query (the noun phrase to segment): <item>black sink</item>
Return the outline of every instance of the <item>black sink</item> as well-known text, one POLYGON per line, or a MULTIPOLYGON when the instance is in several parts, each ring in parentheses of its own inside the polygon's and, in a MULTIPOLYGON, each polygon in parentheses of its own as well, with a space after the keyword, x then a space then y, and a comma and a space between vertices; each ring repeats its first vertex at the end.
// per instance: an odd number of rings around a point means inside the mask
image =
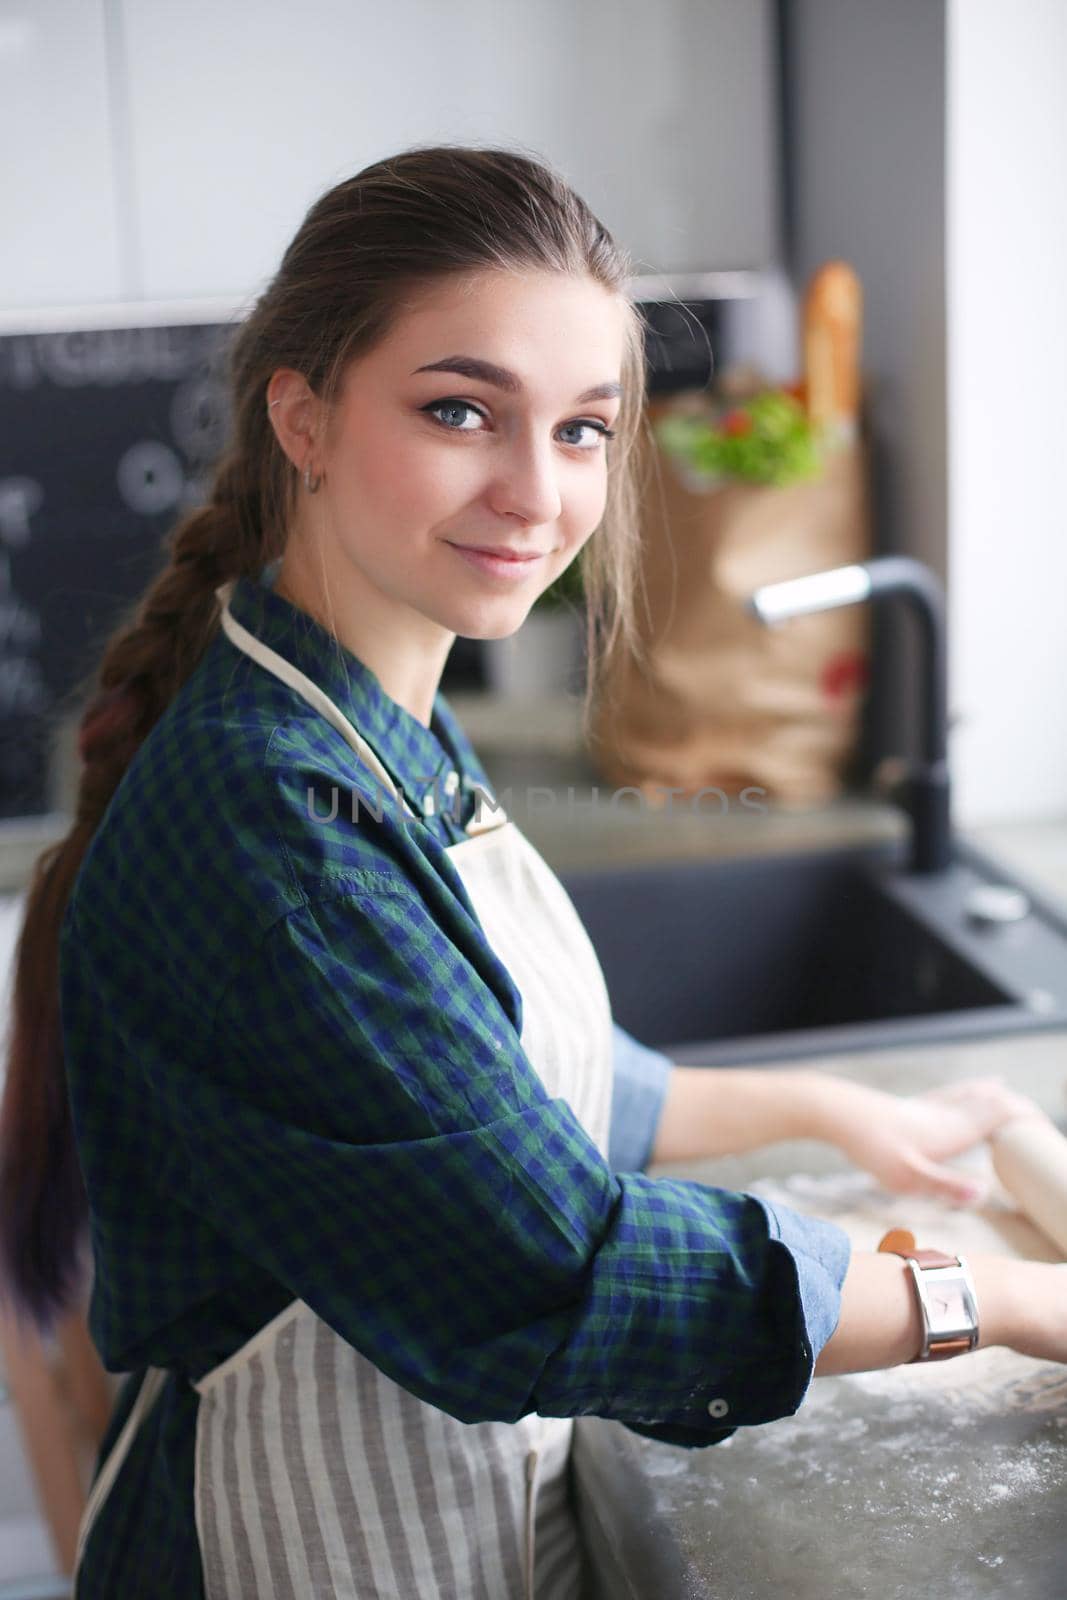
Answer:
POLYGON ((950 865, 936 874, 911 872, 901 840, 840 849, 742 858, 679 861, 559 873, 598 951, 616 1020, 639 1040, 667 1051, 674 1060, 724 1065, 1067 1027, 1067 917, 1062 907, 956 835, 950 865), (993 884, 1022 890, 1031 908, 1020 920, 999 923, 980 916, 974 901, 993 884))

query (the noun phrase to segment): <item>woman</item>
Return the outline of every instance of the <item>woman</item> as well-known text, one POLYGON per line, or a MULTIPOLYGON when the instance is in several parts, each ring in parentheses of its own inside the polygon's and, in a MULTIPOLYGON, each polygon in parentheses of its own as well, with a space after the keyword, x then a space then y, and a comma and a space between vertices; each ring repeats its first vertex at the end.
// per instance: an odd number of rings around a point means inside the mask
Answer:
MULTIPOLYGON (((449 147, 406 151, 337 186, 314 204, 232 346, 233 435, 207 502, 172 533, 168 565, 105 653, 81 738, 85 768, 71 836, 38 864, 21 944, 4 1148, 6 1261, 19 1298, 43 1317, 75 1282, 84 1172, 94 1265, 90 1328, 107 1369, 131 1372, 109 1427, 82 1531, 78 1597, 563 1597, 582 1593, 582 1554, 567 1483, 574 1416, 603 1415, 663 1441, 698 1447, 797 1409, 813 1374, 896 1363, 919 1349, 918 1307, 900 1259, 852 1252, 842 1230, 737 1193, 627 1170, 636 1153, 668 1160, 804 1132, 830 1138, 894 1186, 932 1185, 957 1198, 963 1177, 939 1163, 1030 1103, 981 1082, 917 1105, 826 1079, 677 1069, 615 1030, 593 948, 557 879, 501 809, 438 684, 453 639, 505 637, 581 550, 593 651, 631 646, 637 534, 629 453, 643 406, 642 327, 625 293, 628 265, 598 221, 557 175, 517 152, 449 147), (616 1066, 638 1098, 610 1119, 616 1066)), ((975 1260, 984 1341, 1067 1357, 1063 1293, 1055 1268, 975 1260)))

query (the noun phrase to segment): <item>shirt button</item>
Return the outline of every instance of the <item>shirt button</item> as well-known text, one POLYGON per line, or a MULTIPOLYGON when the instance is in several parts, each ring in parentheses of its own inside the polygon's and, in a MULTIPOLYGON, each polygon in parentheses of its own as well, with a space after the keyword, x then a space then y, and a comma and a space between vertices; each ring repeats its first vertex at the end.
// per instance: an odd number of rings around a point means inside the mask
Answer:
POLYGON ((710 1416, 716 1418, 724 1416, 728 1413, 729 1407, 727 1402, 721 1398, 715 1398, 708 1402, 707 1409, 710 1416))
POLYGON ((445 795, 450 797, 455 794, 460 782, 458 773, 454 770, 450 770, 444 780, 443 789, 445 795))

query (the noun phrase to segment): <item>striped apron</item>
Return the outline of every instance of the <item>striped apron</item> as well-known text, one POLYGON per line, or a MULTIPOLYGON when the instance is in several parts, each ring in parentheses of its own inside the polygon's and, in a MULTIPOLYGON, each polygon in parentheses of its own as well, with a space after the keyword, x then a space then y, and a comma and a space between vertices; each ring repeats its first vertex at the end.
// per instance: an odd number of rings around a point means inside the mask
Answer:
MULTIPOLYGON (((226 1360, 194 1382, 198 1395, 193 1494, 206 1600, 579 1600, 586 1590, 584 1553, 569 1478, 574 1419, 527 1415, 514 1422, 464 1423, 401 1387, 321 1320, 302 1300, 294 1300, 226 1360)), ((465 839, 448 849, 488 940, 523 996, 521 1045, 551 1096, 566 1099, 604 1157, 607 1153, 612 1081, 611 1012, 601 967, 583 925, 562 884, 515 824, 499 808, 471 819, 465 839)), ((372 748, 322 689, 238 623, 228 609, 229 583, 218 590, 224 629, 234 645, 296 689, 338 729, 391 795, 398 791, 372 748)), ((165 1370, 149 1368, 127 1423, 93 1485, 80 1530, 78 1560, 92 1523, 139 1425, 167 1376, 165 1370)))

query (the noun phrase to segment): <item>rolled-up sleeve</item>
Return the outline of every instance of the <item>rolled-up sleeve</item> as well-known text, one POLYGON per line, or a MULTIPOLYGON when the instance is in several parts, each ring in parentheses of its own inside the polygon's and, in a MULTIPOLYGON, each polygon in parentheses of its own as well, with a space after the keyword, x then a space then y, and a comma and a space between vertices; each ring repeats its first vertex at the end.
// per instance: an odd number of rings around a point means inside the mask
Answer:
MULTIPOLYGON (((769 1235, 792 1255, 796 1283, 788 1291, 798 1296, 804 1322, 806 1351, 795 1381, 806 1389, 820 1352, 836 1328, 839 1319, 841 1290, 851 1257, 849 1236, 839 1227, 770 1203, 761 1196, 754 1195, 766 1214, 769 1235)), ((644 1171, 650 1159, 673 1065, 669 1056, 639 1042, 617 1023, 613 1023, 614 1083, 608 1160, 613 1172, 644 1171)))
POLYGON ((767 1214, 770 1234, 781 1242, 793 1255, 812 1366, 836 1328, 839 1319, 841 1291, 851 1257, 850 1237, 837 1225, 775 1205, 756 1195, 757 1199, 767 1214))
MULTIPOLYGON (((785 1345, 794 1358, 791 1370, 779 1369, 777 1376, 750 1372, 740 1388, 752 1387, 738 1405, 724 1394, 708 1400, 709 1415, 732 1416, 737 1423, 752 1423, 751 1407, 767 1404, 769 1391, 776 1391, 781 1400, 791 1397, 774 1416, 792 1414, 799 1408, 810 1386, 818 1356, 836 1328, 840 1313, 841 1291, 851 1257, 851 1243, 848 1234, 836 1224, 771 1204, 758 1195, 745 1195, 760 1206, 765 1215, 771 1254, 767 1270, 771 1293, 794 1308, 795 1318, 785 1345)), ((631 1430, 660 1441, 689 1446, 718 1442, 696 1436, 687 1423, 650 1426, 630 1422, 631 1430)), ((725 1427, 718 1439, 729 1437, 737 1429, 725 1427)))
POLYGON ((156 1181, 178 1207, 193 1208, 237 1253, 266 1271, 397 1383, 463 1421, 591 1414, 614 1419, 652 1436, 687 1445, 713 1444, 741 1425, 768 1421, 796 1410, 810 1378, 819 1314, 809 1329, 804 1286, 817 1267, 831 1280, 841 1259, 828 1222, 803 1230, 753 1196, 688 1181, 613 1172, 565 1099, 549 1097, 493 989, 442 930, 417 892, 399 877, 392 887, 339 884, 276 919, 243 956, 217 1005, 203 1059, 194 1066, 152 1061, 149 1043, 129 1042, 144 1075, 140 1115, 152 1121, 156 1181))
POLYGON ((613 1023, 613 1086, 608 1153, 608 1161, 613 1172, 643 1171, 650 1159, 673 1065, 668 1056, 639 1042, 617 1023, 613 1023))

